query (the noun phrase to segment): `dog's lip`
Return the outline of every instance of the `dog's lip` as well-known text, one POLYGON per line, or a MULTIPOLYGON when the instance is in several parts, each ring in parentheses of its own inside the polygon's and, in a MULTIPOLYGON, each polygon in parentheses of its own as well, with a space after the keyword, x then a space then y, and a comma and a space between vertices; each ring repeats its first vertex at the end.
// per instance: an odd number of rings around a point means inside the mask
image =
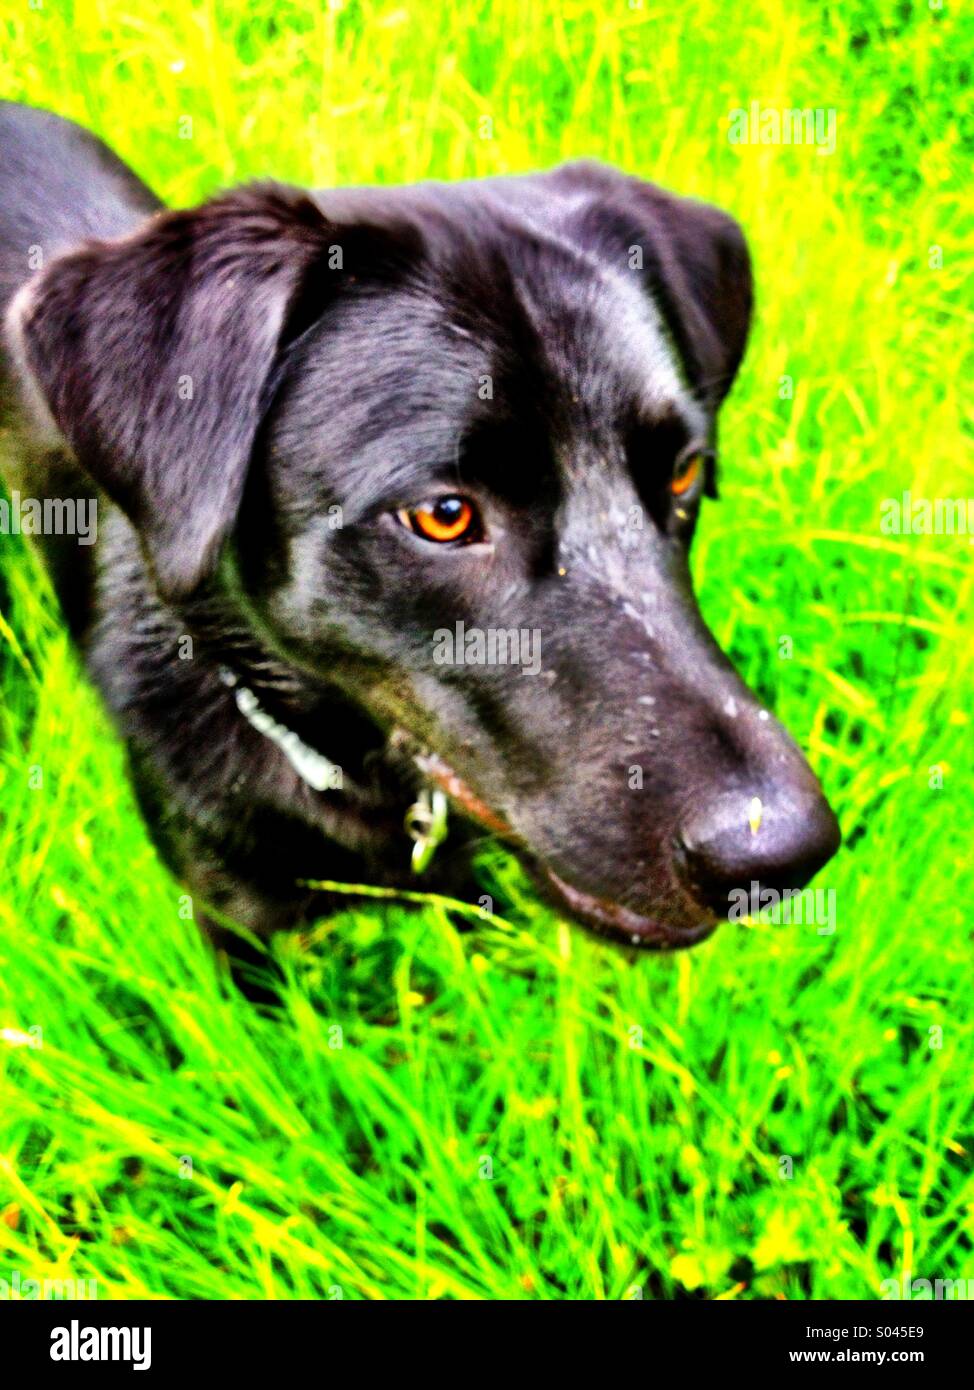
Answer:
POLYGON ((640 948, 661 950, 687 948, 709 937, 718 925, 718 918, 708 916, 692 927, 678 927, 639 914, 617 902, 596 897, 573 887, 545 864, 543 871, 558 898, 567 906, 573 918, 599 933, 640 948))
POLYGON ((416 757, 416 762, 425 775, 462 808, 466 813, 491 832, 509 839, 515 838, 515 833, 507 821, 500 815, 492 810, 442 758, 435 754, 421 754, 416 757))
MULTIPOLYGON (((599 934, 644 949, 660 950, 689 947, 707 938, 718 925, 718 919, 709 915, 692 927, 678 927, 639 914, 619 903, 596 897, 572 886, 535 856, 529 854, 530 866, 557 901, 573 919, 599 934)), ((520 843, 515 832, 503 816, 491 809, 439 754, 423 753, 416 756, 416 762, 425 775, 458 804, 465 813, 491 832, 520 843)))

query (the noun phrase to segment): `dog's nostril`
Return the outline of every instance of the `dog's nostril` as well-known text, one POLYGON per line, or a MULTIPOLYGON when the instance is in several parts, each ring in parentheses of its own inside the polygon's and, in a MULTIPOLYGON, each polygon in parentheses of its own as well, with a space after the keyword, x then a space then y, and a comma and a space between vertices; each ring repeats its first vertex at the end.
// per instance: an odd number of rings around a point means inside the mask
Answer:
POLYGON ((737 890, 750 891, 753 884, 780 892, 801 889, 835 853, 840 843, 839 825, 831 808, 823 796, 805 794, 787 801, 766 800, 755 796, 724 796, 684 827, 681 837, 692 892, 716 911, 726 914, 731 893, 737 890))

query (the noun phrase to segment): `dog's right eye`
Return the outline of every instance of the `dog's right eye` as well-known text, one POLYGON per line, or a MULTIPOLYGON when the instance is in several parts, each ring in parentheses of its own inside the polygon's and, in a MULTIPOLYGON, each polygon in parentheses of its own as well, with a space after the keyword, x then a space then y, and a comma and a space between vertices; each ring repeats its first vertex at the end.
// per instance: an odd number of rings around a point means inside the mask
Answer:
POLYGON ((396 515, 400 523, 424 539, 436 543, 470 543, 483 537, 483 527, 479 512, 475 504, 468 498, 455 494, 448 494, 413 507, 399 510, 396 515))

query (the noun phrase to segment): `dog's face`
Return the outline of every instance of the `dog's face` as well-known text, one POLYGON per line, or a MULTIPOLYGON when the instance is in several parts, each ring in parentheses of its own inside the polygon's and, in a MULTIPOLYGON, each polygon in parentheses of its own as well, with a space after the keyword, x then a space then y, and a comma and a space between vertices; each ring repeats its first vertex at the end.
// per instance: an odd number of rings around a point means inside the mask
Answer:
POLYGON ((271 187, 228 196, 195 212, 163 215, 127 241, 87 249, 54 265, 14 306, 23 356, 78 457, 136 524, 162 593, 177 602, 214 580, 230 590, 274 648, 327 683, 337 682, 470 816, 511 837, 539 879, 570 914, 599 930, 648 946, 688 944, 709 933, 735 887, 799 888, 837 847, 836 822, 797 746, 740 681, 702 623, 691 588, 687 558, 703 495, 716 491, 715 414, 744 350, 751 284, 741 233, 722 215, 595 166, 570 166, 546 176, 443 187, 322 195, 321 204, 271 187))

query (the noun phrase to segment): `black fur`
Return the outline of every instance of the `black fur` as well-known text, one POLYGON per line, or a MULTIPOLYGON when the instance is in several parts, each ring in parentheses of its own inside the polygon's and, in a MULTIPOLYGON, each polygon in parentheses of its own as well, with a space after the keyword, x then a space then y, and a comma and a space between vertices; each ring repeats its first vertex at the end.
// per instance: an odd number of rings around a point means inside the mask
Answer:
POLYGON ((99 494, 102 504, 94 562, 64 540, 46 541, 56 581, 87 664, 126 738, 144 814, 167 861, 196 894, 261 933, 292 924, 334 905, 296 882, 319 878, 411 885, 403 815, 430 777, 455 791, 461 812, 422 884, 470 894, 468 814, 503 832, 556 903, 594 928, 654 946, 689 943, 707 933, 733 885, 799 886, 836 848, 836 824, 800 751, 735 675, 699 619, 686 564, 698 503, 679 504, 667 488, 676 455, 694 442, 715 449, 715 415, 743 354, 751 306, 750 266, 740 229, 727 216, 596 164, 571 164, 549 174, 460 184, 306 193, 266 183, 234 191, 188 211, 169 212, 93 137, 42 112, 0 107, 0 278, 6 310, 8 477, 34 496, 99 494), (539 630, 542 668, 435 664, 433 634, 461 621, 469 628, 539 630), (313 792, 275 744, 244 721, 220 672, 229 669, 277 720, 343 767, 344 789, 313 792), (446 492, 475 498, 487 529, 483 544, 437 547, 403 528, 395 513, 446 492), (44 249, 44 266, 29 277, 29 246, 44 249), (747 825, 754 797, 764 805, 759 830, 747 825))

